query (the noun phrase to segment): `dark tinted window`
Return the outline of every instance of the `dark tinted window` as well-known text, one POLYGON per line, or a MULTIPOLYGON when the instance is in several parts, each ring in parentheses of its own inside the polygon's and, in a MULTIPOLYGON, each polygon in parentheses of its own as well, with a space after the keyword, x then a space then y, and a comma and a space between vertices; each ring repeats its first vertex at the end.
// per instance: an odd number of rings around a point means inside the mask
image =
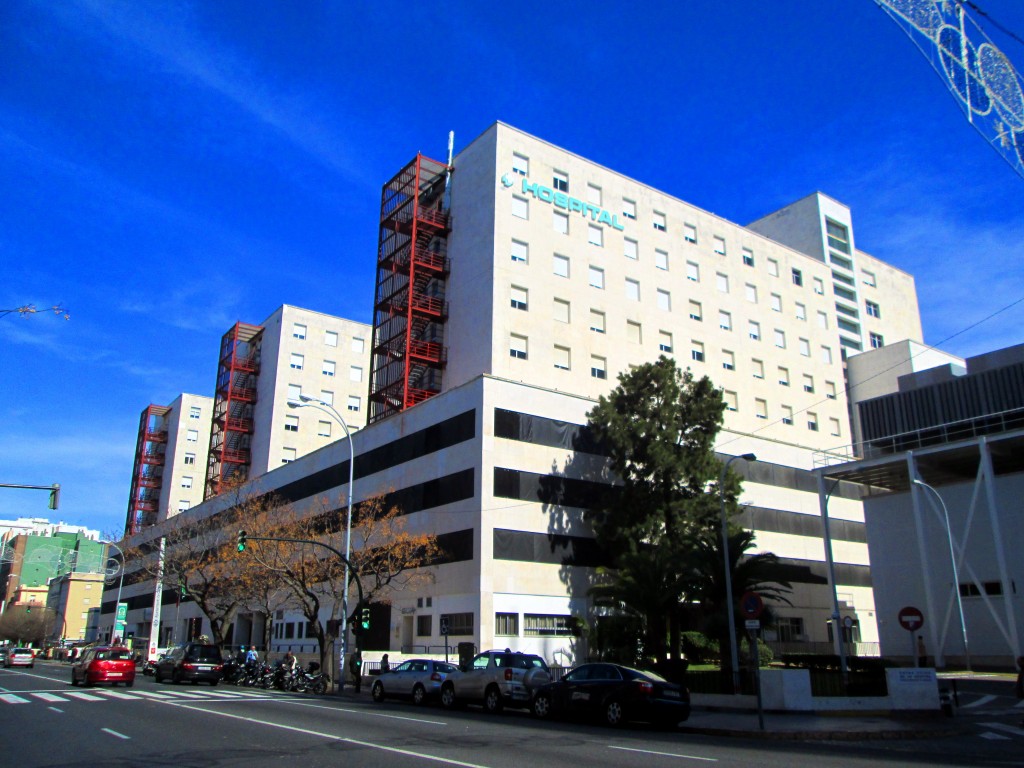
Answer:
POLYGON ((221 659, 221 654, 219 648, 213 645, 193 645, 188 648, 186 658, 189 661, 199 661, 220 663, 221 659))

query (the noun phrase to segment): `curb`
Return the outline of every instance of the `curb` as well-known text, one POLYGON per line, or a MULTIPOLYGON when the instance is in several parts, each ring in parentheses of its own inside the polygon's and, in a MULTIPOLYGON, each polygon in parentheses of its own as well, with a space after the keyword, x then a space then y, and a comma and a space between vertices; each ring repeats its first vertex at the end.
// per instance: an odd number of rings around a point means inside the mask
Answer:
POLYGON ((969 731, 962 728, 915 730, 902 730, 892 729, 877 731, 854 731, 844 730, 834 731, 822 730, 800 731, 775 731, 743 730, 707 727, 684 726, 678 728, 679 732, 713 736, 770 740, 815 741, 864 741, 907 740, 946 737, 963 735, 969 731))

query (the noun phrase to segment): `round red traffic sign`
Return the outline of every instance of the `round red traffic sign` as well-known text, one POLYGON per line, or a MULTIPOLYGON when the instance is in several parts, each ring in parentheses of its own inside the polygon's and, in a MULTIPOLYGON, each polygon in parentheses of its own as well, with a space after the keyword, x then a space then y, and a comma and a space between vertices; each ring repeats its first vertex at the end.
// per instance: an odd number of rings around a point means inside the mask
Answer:
POLYGON ((913 632, 921 628, 924 623, 924 618, 923 614, 918 608, 911 606, 906 606, 899 611, 898 616, 898 620, 901 626, 908 631, 913 632))
POLYGON ((740 609, 742 614, 748 619, 758 619, 764 611, 764 604, 760 595, 754 592, 745 592, 740 599, 740 609))

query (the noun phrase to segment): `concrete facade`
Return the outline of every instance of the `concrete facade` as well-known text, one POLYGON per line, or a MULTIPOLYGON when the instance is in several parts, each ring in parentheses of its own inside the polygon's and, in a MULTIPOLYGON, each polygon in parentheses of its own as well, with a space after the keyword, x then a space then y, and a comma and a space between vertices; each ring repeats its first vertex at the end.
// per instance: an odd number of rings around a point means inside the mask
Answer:
POLYGON ((213 401, 211 397, 182 393, 170 405, 170 411, 164 416, 168 434, 156 522, 180 513, 200 503, 203 499, 204 474, 207 461, 213 401))

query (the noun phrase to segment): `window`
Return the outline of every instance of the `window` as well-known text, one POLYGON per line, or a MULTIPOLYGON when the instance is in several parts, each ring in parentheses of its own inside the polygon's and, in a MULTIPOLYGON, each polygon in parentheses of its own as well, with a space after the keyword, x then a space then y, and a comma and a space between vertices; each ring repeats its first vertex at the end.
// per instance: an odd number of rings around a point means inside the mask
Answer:
POLYGON ((634 220, 636 219, 636 205, 635 201, 624 198, 623 201, 623 217, 634 220))
POLYGON ((876 287, 876 281, 875 274, 871 272, 864 270, 862 274, 863 283, 870 287, 876 287))
POLYGON ((687 261, 686 265, 687 279, 691 281, 698 282, 700 281, 700 273, 699 266, 696 262, 687 261))
POLYGON ((788 368, 779 366, 778 369, 778 383, 783 386, 790 386, 790 377, 788 368))
POLYGON ((815 390, 814 385, 813 377, 807 374, 803 374, 803 390, 808 393, 814 393, 815 390))
POLYGON ((744 248, 742 250, 742 258, 743 264, 749 267, 755 267, 755 262, 753 253, 750 249, 744 248))
POLYGON ((300 354, 292 353, 290 357, 290 368, 297 370, 302 370, 304 366, 304 356, 300 354))
POLYGON ((806 305, 799 303, 795 303, 795 315, 797 319, 802 321, 806 321, 806 305))
POLYGON ((320 420, 318 423, 318 437, 331 437, 331 421, 320 420))
POLYGON ((566 323, 570 323, 570 302, 555 298, 553 304, 553 319, 558 322, 566 323))
POLYGON ((528 307, 528 293, 527 289, 512 285, 510 293, 510 304, 512 308, 523 311, 527 311, 528 307))
POLYGON ((672 354, 673 350, 673 338, 671 332, 659 331, 659 351, 665 353, 672 354))
POLYGON ((826 218, 826 230, 828 245, 829 247, 846 254, 850 254, 850 249, 848 229, 843 225, 826 218))
POLYGON ((875 349, 880 348, 884 346, 884 339, 882 335, 873 332, 869 334, 870 346, 875 349))
POLYGON ((878 303, 867 300, 865 303, 865 307, 867 315, 877 318, 881 318, 880 311, 880 307, 878 303))
POLYGON ((190 508, 190 503, 188 499, 184 499, 178 501, 177 511, 180 513, 185 511, 190 508))
POLYGON ((332 347, 338 347, 338 333, 333 331, 325 331, 324 340, 324 345, 332 347))
POLYGON ((299 323, 293 323, 293 329, 292 334, 294 339, 305 340, 307 331, 307 326, 303 324, 299 323))
POLYGON ((813 278, 814 293, 818 295, 824 295, 824 285, 823 281, 819 278, 813 278))
POLYGON ((336 364, 334 361, 324 360, 322 366, 322 374, 330 377, 334 377, 336 372, 336 364))
POLYGON ((757 303, 758 299, 756 286, 749 284, 745 284, 745 297, 747 301, 753 303, 757 303))
POLYGON ((726 255, 726 246, 724 238, 717 236, 713 236, 713 249, 715 253, 723 256, 726 255))
POLYGON ((697 230, 694 224, 683 224, 684 234, 684 238, 688 243, 697 244, 697 230))
POLYGON ((801 355, 806 357, 810 357, 810 344, 808 339, 801 338, 798 340, 799 352, 801 355))
POLYGON ((604 270, 598 267, 590 266, 588 269, 588 275, 589 285, 598 289, 604 289, 604 270))
POLYGON ((768 271, 769 275, 775 277, 779 277, 779 268, 778 261, 774 259, 768 259, 767 261, 768 271))
POLYGON ((857 298, 854 292, 833 283, 833 291, 836 296, 844 299, 852 303, 856 303, 857 298))
POLYGON ((288 391, 287 400, 291 402, 299 402, 301 398, 301 386, 297 385, 288 385, 288 391))
POLYGON ((570 623, 571 617, 566 615, 548 615, 524 614, 524 636, 570 636, 574 633, 570 623))
POLYGON ((359 412, 361 409, 361 400, 360 396, 349 395, 347 399, 347 410, 351 412, 359 412))
POLYGON ((512 216, 525 220, 529 220, 529 203, 528 199, 517 196, 513 196, 512 201, 512 216))
POLYGON ((590 330, 599 333, 605 333, 606 329, 605 324, 605 313, 603 312, 591 309, 590 312, 590 330))
POLYGON ((519 632, 518 621, 520 616, 516 613, 495 613, 495 635, 508 636, 518 636, 519 632))
POLYGON ((668 253, 660 250, 655 250, 655 265, 657 269, 664 270, 669 270, 668 253))
POLYGON ((602 205, 602 189, 595 185, 588 183, 587 186, 587 201, 595 205, 600 206, 602 205))
POLYGON ((295 415, 285 415, 284 431, 299 432, 299 417, 295 415))
POLYGON ((197 406, 191 406, 190 409, 189 418, 197 420, 201 418, 201 408, 197 406))
POLYGON ((738 402, 737 393, 726 390, 722 392, 726 406, 726 410, 734 412, 738 412, 738 402))
POLYGON ((819 311, 816 313, 818 322, 818 326, 823 329, 828 329, 828 317, 826 313, 822 311, 819 311))
POLYGON ((552 186, 556 191, 565 192, 569 192, 569 181, 567 173, 555 170, 553 176, 552 186))
POLYGON ((187 430, 187 434, 186 436, 187 442, 192 443, 198 442, 198 430, 193 430, 189 429, 191 430, 187 430))
POLYGON ((603 380, 607 378, 607 362, 605 358, 597 356, 591 356, 591 376, 595 378, 603 380))
POLYGON ((773 311, 778 312, 782 312, 782 304, 781 295, 772 293, 770 296, 770 306, 773 311))
POLYGON ((833 362, 832 352, 830 347, 823 345, 821 347, 821 358, 823 363, 830 364, 833 362))
POLYGON ((662 289, 657 289, 656 293, 657 295, 657 305, 659 309, 666 311, 671 311, 671 297, 670 292, 662 289))
POLYGON ((702 306, 700 302, 689 300, 689 316, 691 320, 702 321, 702 306))
POLYGON ((801 270, 794 268, 792 271, 792 281, 794 285, 801 286, 803 285, 803 278, 801 270))
POLYGON ((793 425, 793 411, 792 407, 786 405, 782 405, 781 408, 783 414, 782 421, 783 425, 793 425))
POLYGON ((562 370, 570 370, 570 357, 571 353, 569 348, 558 346, 554 346, 554 368, 562 370))
POLYGON ((731 315, 728 311, 719 310, 719 325, 722 330, 732 331, 731 315))
POLYGON ((840 422, 838 418, 831 417, 829 418, 830 434, 832 436, 838 437, 842 435, 841 434, 840 422))
POLYGON ((748 321, 748 333, 751 340, 759 341, 761 338, 760 324, 755 321, 748 321))
POLYGON ((764 380, 764 366, 763 361, 756 359, 752 359, 752 363, 753 375, 754 378, 764 380))
POLYGON ((527 359, 527 345, 528 341, 526 337, 513 334, 510 337, 510 347, 509 345, 510 356, 514 358, 525 360, 527 359))
POLYGON ((186 489, 191 489, 193 486, 193 477, 189 476, 183 476, 181 479, 181 488, 186 489))
POLYGON ((691 358, 695 361, 700 362, 704 362, 705 358, 704 347, 702 343, 695 340, 691 340, 691 358))
POLYGON ((628 238, 624 238, 624 256, 629 259, 634 260, 638 259, 638 242, 628 238))
POLYGON ((826 381, 825 384, 826 393, 826 397, 829 399, 835 400, 837 396, 836 387, 835 382, 826 381))
POLYGON ((755 416, 759 419, 768 419, 767 408, 767 400, 755 398, 755 416))
POLYGON ((511 244, 511 261, 515 263, 528 263, 528 244, 518 241, 513 240, 511 244))
POLYGON ((355 382, 361 382, 363 379, 363 371, 362 367, 358 366, 350 366, 350 381, 355 382))
POLYGON ((638 281, 626 277, 625 284, 626 299, 636 301, 640 301, 640 286, 638 281))
POLYGON ((603 247, 603 229, 592 224, 588 224, 588 242, 593 245, 603 247))
POLYGON ((418 615, 416 618, 416 635, 420 637, 428 637, 432 636, 432 615, 418 615))
POLYGON ((295 448, 285 447, 282 450, 282 463, 285 464, 293 462, 297 457, 297 452, 295 448))
POLYGON ((776 630, 778 640, 784 642, 795 642, 802 641, 806 639, 803 619, 798 617, 778 617, 776 620, 776 630))
POLYGON ((513 154, 512 168, 513 172, 520 175, 525 176, 529 176, 529 159, 526 157, 517 153, 513 154))
POLYGON ((657 230, 663 232, 667 231, 666 217, 664 213, 654 212, 653 215, 653 227, 657 230))
POLYGON ((553 257, 553 273, 557 276, 565 278, 569 278, 569 257, 556 254, 553 257))
POLYGON ((723 350, 723 369, 731 371, 735 371, 735 357, 733 352, 727 350, 723 350))
POLYGON ((321 390, 319 399, 325 404, 333 406, 334 400, 334 395, 333 391, 325 390, 321 390))
POLYGON ((807 416, 807 428, 811 431, 818 431, 818 419, 817 414, 808 411, 807 416))
POLYGON ((567 235, 569 234, 569 218, 567 214, 564 214, 554 210, 552 220, 553 228, 556 233, 567 235))
POLYGON ((774 329, 774 342, 775 346, 782 349, 786 348, 786 341, 785 332, 779 329, 774 329))
POLYGON ((719 292, 725 293, 729 293, 729 281, 728 276, 721 273, 716 273, 716 285, 719 292))
POLYGON ((642 343, 642 327, 639 322, 627 321, 626 325, 627 331, 627 338, 630 342, 640 344, 642 343))

